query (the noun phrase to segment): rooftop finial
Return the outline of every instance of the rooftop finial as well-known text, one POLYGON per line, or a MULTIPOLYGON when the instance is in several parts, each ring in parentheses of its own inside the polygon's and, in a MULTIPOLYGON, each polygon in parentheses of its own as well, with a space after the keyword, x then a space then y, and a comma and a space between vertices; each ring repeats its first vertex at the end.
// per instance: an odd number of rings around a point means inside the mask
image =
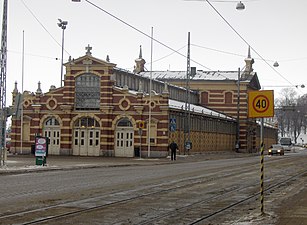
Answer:
POLYGON ((17 82, 16 80, 15 83, 13 93, 17 93, 16 94, 18 93, 17 82))
POLYGON ((142 46, 140 44, 140 48, 139 59, 142 59, 142 46))
POLYGON ((39 81, 38 83, 38 87, 36 91, 37 96, 38 95, 42 94, 41 86, 41 82, 39 81))
POLYGON ((86 51, 86 55, 91 55, 92 53, 91 54, 92 47, 90 47, 89 43, 87 47, 84 48, 88 51, 86 51))
POLYGON ((248 57, 246 58, 251 58, 250 49, 250 45, 248 48, 248 57))

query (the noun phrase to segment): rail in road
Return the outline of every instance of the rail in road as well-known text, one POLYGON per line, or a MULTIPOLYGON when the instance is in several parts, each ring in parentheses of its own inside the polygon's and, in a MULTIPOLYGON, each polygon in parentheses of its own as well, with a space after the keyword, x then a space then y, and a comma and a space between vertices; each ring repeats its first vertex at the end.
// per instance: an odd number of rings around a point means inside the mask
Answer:
MULTIPOLYGON (((120 191, 116 191, 105 195, 88 198, 75 201, 71 201, 46 207, 34 208, 30 210, 8 214, 0 216, 1 224, 65 224, 64 220, 77 224, 92 223, 90 218, 97 218, 99 215, 103 217, 99 220, 99 224, 200 224, 226 212, 248 201, 255 201, 259 196, 259 183, 258 176, 254 174, 259 173, 259 167, 249 162, 241 164, 240 167, 235 166, 227 166, 217 169, 212 169, 203 171, 207 173, 187 178, 177 179, 153 185, 145 185, 137 189, 120 191)), ((278 189, 283 185, 307 174, 307 169, 302 169, 306 159, 296 159, 295 165, 292 158, 284 157, 280 157, 266 162, 266 167, 271 169, 266 174, 265 182, 267 184, 265 191, 273 191, 278 189)))

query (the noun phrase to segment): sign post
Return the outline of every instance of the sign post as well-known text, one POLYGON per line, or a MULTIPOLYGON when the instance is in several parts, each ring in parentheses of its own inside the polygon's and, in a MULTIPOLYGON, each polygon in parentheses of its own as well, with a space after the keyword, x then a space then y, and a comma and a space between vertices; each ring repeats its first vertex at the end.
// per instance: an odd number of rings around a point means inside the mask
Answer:
POLYGON ((248 114, 249 118, 261 118, 260 139, 260 165, 261 163, 260 170, 261 174, 260 181, 260 191, 261 211, 262 216, 264 213, 264 183, 263 185, 264 177, 264 152, 263 131, 263 127, 264 123, 263 118, 266 117, 273 117, 274 115, 274 94, 273 90, 269 90, 267 91, 253 91, 249 92, 248 101, 248 114))
POLYGON ((47 139, 46 137, 36 136, 35 139, 35 151, 36 161, 36 165, 40 165, 44 166, 46 164, 47 148, 48 146, 47 139))

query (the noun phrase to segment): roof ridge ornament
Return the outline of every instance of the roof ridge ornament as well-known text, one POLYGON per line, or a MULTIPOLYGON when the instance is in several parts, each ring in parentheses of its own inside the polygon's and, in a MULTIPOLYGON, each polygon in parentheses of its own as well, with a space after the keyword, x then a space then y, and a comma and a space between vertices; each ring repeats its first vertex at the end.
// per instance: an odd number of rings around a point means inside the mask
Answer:
POLYGON ((139 59, 142 59, 142 45, 140 45, 140 48, 139 59))
POLYGON ((86 55, 92 56, 91 55, 93 54, 91 53, 92 47, 90 47, 89 43, 87 47, 85 47, 86 51, 86 55))

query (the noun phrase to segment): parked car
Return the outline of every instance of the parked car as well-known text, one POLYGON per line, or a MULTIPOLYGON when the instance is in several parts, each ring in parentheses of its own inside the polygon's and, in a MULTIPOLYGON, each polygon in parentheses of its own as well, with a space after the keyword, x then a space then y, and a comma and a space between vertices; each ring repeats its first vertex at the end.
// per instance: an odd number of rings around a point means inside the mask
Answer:
POLYGON ((275 144, 277 145, 272 145, 268 150, 268 155, 275 155, 273 154, 280 155, 284 155, 284 147, 280 145, 275 144))

